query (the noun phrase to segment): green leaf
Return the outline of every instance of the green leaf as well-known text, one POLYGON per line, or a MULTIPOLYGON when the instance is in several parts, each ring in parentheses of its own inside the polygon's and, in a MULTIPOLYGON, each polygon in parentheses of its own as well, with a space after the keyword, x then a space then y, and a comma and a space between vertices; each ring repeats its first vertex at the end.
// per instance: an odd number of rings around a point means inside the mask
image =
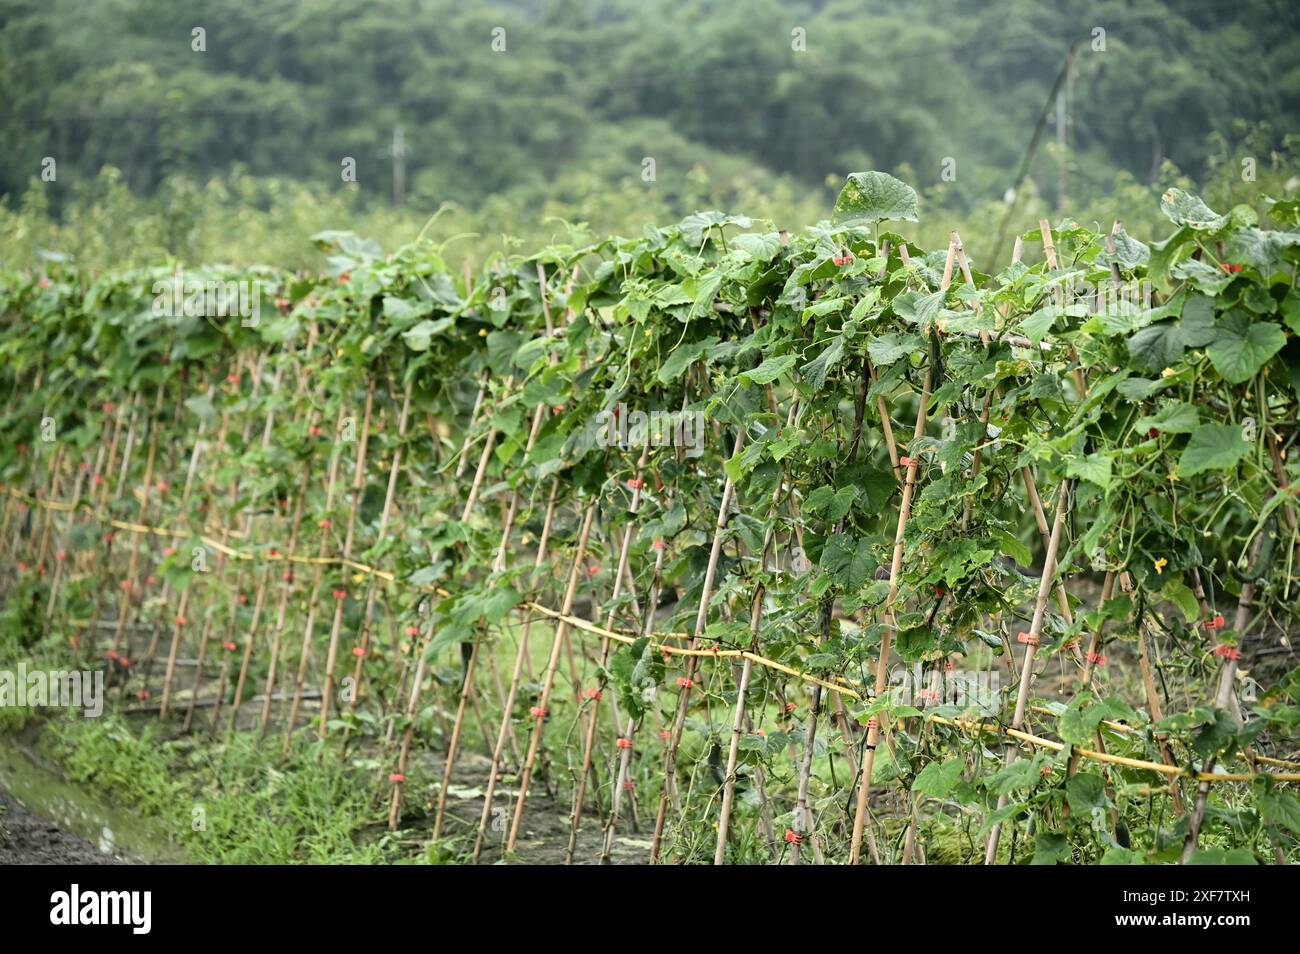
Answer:
POLYGON ((891 333, 872 338, 868 344, 868 353, 873 364, 878 367, 884 367, 924 347, 924 343, 918 335, 912 334, 903 335, 891 333))
POLYGON ((1191 433, 1199 423, 1199 411, 1195 405, 1180 402, 1165 405, 1156 414, 1139 418, 1134 427, 1143 436, 1153 429, 1166 434, 1174 434, 1191 433))
POLYGON ((732 248, 744 254, 748 259, 764 263, 769 262, 779 254, 782 247, 779 234, 775 232, 766 233, 743 233, 735 236, 731 241, 732 248))
POLYGON ((1063 834, 1049 832, 1041 832, 1035 838, 1035 853, 1030 863, 1034 865, 1052 865, 1069 861, 1071 856, 1071 849, 1068 841, 1063 834))
POLYGON ((911 789, 916 793, 939 798, 945 798, 962 778, 962 773, 965 763, 959 757, 942 761, 932 761, 918 774, 911 789))
POLYGON ((1145 863, 1144 856, 1138 852, 1117 846, 1108 848, 1101 859, 1100 864, 1105 865, 1140 865, 1145 863))
POLYGON ((1242 311, 1234 310, 1218 322, 1215 339, 1208 346, 1207 353, 1216 370, 1230 383, 1241 384, 1253 378, 1259 371, 1286 343, 1286 336, 1277 324, 1267 321, 1252 322, 1242 311))
POLYGON ((1177 605, 1189 623, 1194 623, 1200 615, 1198 602, 1193 591, 1180 580, 1176 578, 1170 578, 1160 591, 1162 596, 1177 605))
POLYGON ((217 416, 212 400, 205 393, 189 398, 184 402, 187 409, 196 415, 202 421, 211 426, 215 423, 217 416))
POLYGON ((835 582, 850 589, 857 589, 874 573, 878 565, 872 550, 872 540, 868 538, 855 539, 851 534, 833 534, 827 541, 821 556, 821 565, 830 575, 835 582))
POLYGON ((832 224, 837 227, 855 227, 871 225, 884 220, 916 222, 918 218, 917 194, 910 186, 884 172, 870 171, 850 174, 836 202, 832 216, 832 224))
POLYGON ((1080 772, 1070 778, 1066 787, 1067 798, 1072 812, 1082 815, 1089 815, 1095 807, 1104 809, 1107 805, 1104 782, 1100 775, 1089 772, 1080 772))
POLYGON ((1073 458, 1068 461, 1066 467, 1067 476, 1076 477, 1089 481, 1104 490, 1109 489, 1111 482, 1112 461, 1103 453, 1097 452, 1088 455, 1083 458, 1073 458))
POLYGON ((668 384, 680 377, 690 366, 711 348, 717 346, 719 340, 715 337, 708 337, 698 342, 680 345, 673 350, 660 368, 657 377, 658 381, 662 384, 668 384))
POLYGON ((822 353, 801 367, 801 372, 806 382, 815 390, 819 390, 824 386, 825 380, 830 370, 843 358, 845 347, 845 340, 843 335, 839 335, 822 353))
POLYGON ((1263 817, 1272 824, 1288 829, 1295 834, 1300 835, 1300 800, 1286 792, 1278 790, 1270 793, 1261 793, 1258 797, 1258 806, 1263 817))
POLYGON ((1225 249, 1225 258, 1229 263, 1251 266, 1259 269, 1266 274, 1274 270, 1275 266, 1281 262, 1283 250, 1300 244, 1300 233, 1261 230, 1257 228, 1246 228, 1235 231, 1228 239, 1225 249))
POLYGON ((1223 470, 1232 468, 1247 455, 1253 445, 1242 439, 1242 430, 1238 426, 1215 424, 1199 425, 1192 433, 1189 442, 1183 451, 1178 464, 1179 476, 1190 477, 1212 470, 1223 470))
POLYGON ((1206 296, 1197 294, 1190 297, 1185 303, 1180 317, 1173 321, 1155 323, 1135 333, 1128 341, 1129 352, 1140 365, 1151 371, 1160 371, 1179 362, 1186 348, 1204 346, 1214 340, 1217 333, 1213 316, 1213 301, 1206 296))
POLYGON ((788 371, 799 358, 794 353, 766 358, 757 368, 741 373, 740 378, 747 382, 760 385, 767 385, 788 371))
POLYGON ((1196 850, 1187 863, 1191 865, 1211 865, 1215 866, 1230 865, 1253 865, 1258 863, 1254 855, 1248 849, 1240 848, 1231 849, 1213 848, 1196 850))
POLYGON ((1118 392, 1128 400, 1138 402, 1145 400, 1160 390, 1165 386, 1165 381, 1160 379, 1153 380, 1142 378, 1128 378, 1117 385, 1118 392))
POLYGON ((1174 224, 1202 231, 1216 232, 1227 224, 1227 217, 1214 212, 1198 197, 1176 188, 1170 188, 1161 197, 1161 210, 1174 224))

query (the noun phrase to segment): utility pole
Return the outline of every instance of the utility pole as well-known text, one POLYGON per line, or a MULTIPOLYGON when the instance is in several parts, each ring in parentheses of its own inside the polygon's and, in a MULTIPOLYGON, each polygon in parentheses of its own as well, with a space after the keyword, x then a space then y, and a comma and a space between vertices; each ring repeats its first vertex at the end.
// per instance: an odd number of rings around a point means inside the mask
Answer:
POLYGON ((407 152, 402 125, 395 125, 393 129, 393 136, 391 148, 391 156, 393 164, 392 186, 393 190, 393 201, 395 205, 400 206, 404 204, 406 180, 405 159, 407 152))
POLYGON ((1066 206, 1068 189, 1068 131, 1069 117, 1068 112, 1070 95, 1072 88, 1074 49, 1072 46, 1066 58, 1064 70, 1064 81, 1057 84, 1055 113, 1058 173, 1057 212, 1063 215, 1066 206))

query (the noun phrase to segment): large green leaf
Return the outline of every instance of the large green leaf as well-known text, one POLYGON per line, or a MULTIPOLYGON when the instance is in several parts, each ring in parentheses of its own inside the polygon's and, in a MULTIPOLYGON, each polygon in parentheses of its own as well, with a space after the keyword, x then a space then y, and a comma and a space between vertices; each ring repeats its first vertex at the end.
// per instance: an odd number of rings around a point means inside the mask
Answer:
POLYGON ((1081 458, 1073 458, 1068 461, 1066 467, 1067 476, 1082 478, 1096 485, 1104 490, 1109 489, 1111 482, 1112 461, 1103 453, 1094 453, 1081 458))
POLYGON ((843 227, 868 226, 884 220, 918 221, 917 194, 911 187, 894 177, 882 172, 871 171, 850 174, 836 202, 832 216, 833 225, 843 227))
POLYGON ((1217 326, 1215 339, 1208 346, 1207 353, 1216 370, 1230 383, 1241 384, 1253 378, 1268 360, 1286 345, 1286 336, 1277 324, 1267 321, 1251 321, 1247 315, 1237 309, 1221 318, 1217 326))
POLYGON ((845 337, 841 334, 815 358, 803 365, 801 371, 806 382, 815 390, 820 390, 823 386, 830 370, 842 360, 845 348, 845 337))
POLYGON ((1161 210, 1174 224, 1202 231, 1217 231, 1227 224, 1228 218, 1213 211, 1198 197, 1176 188, 1170 188, 1161 197, 1161 210))
POLYGON ((711 348, 717 346, 719 340, 715 337, 709 337, 701 341, 689 344, 679 345, 668 357, 660 368, 657 376, 660 383, 667 384, 677 379, 697 360, 711 348))
POLYGON ((1128 341, 1129 352, 1138 364, 1150 371, 1160 371, 1181 361, 1184 350, 1189 347, 1202 347, 1213 341, 1217 333, 1214 321, 1212 300, 1202 295, 1194 295, 1187 300, 1179 319, 1151 325, 1135 333, 1128 341))
POLYGON ((743 372, 740 377, 744 380, 754 384, 765 385, 775 380, 790 369, 798 359, 798 355, 792 354, 768 357, 757 367, 750 371, 743 372))
POLYGON ((1133 425, 1140 434, 1145 434, 1153 429, 1165 434, 1175 434, 1190 433, 1199 425, 1199 411, 1195 405, 1182 402, 1176 402, 1165 405, 1156 414, 1142 417, 1133 425))
POLYGON ((1233 467, 1251 450, 1252 444, 1242 439, 1242 429, 1237 426, 1217 424, 1199 425, 1192 433, 1191 437, 1179 460, 1178 467, 1180 476, 1188 477, 1212 470, 1225 470, 1233 467))
POLYGON ((965 763, 960 759, 951 759, 943 761, 931 761, 917 776, 911 789, 916 793, 938 798, 944 798, 949 794, 961 779, 965 763))

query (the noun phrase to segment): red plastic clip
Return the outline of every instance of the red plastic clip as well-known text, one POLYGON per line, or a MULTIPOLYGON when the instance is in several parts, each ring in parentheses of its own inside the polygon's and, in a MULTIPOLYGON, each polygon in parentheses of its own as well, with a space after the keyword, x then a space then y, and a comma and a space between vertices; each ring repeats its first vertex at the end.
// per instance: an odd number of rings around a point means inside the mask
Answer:
POLYGON ((632 780, 625 780, 623 784, 624 789, 629 792, 634 791, 635 787, 635 782, 632 780))
POLYGON ((628 749, 632 748, 633 744, 631 740, 627 738, 618 738, 616 744, 619 749, 628 749))
POLYGON ((584 691, 584 697, 593 700, 599 700, 602 696, 602 691, 597 688, 589 688, 584 691))
POLYGON ((794 831, 792 830, 787 830, 784 836, 784 840, 788 843, 797 845, 802 843, 802 836, 794 831))
POLYGON ((135 697, 140 700, 145 700, 151 697, 151 693, 149 690, 141 689, 143 690, 139 690, 135 693, 135 697))
POLYGON ((899 459, 899 464, 904 467, 909 467, 913 464, 913 459, 907 456, 901 456, 899 459))
POLYGON ((319 527, 323 529, 327 529, 331 527, 331 522, 330 518, 324 518, 319 521, 319 527))
POLYGON ((652 545, 654 550, 660 551, 665 548, 665 543, 663 539, 655 539, 652 545))
POLYGON ((694 684, 693 680, 685 677, 679 677, 675 680, 677 685, 684 688, 691 688, 694 684))
POLYGON ((111 649, 105 653, 106 658, 113 660, 117 660, 119 655, 117 651, 111 649))
POLYGON ((174 620, 175 625, 179 627, 186 625, 186 620, 182 615, 177 615, 174 620))
POLYGON ((247 594, 241 593, 237 595, 237 602, 241 605, 247 605, 249 601, 247 594))
POLYGON ((671 738, 672 733, 668 730, 661 730, 658 734, 662 740, 667 740, 671 738))
POLYGON ((868 719, 867 726, 868 730, 879 730, 879 722, 877 716, 873 716, 868 719))
POLYGON ((55 557, 56 561, 60 562, 64 562, 66 559, 66 552, 61 550, 56 552, 55 557))
POLYGON ((794 713, 796 709, 796 704, 793 702, 788 702, 785 707, 786 713, 790 714, 794 713))
POLYGON ((362 646, 357 646, 352 648, 352 654, 356 657, 361 658, 366 655, 366 651, 362 646))
POLYGON ((1096 652, 1090 651, 1087 655, 1087 661, 1091 664, 1099 666, 1105 666, 1107 662, 1106 656, 1096 652))
POLYGON ((644 481, 639 478, 634 478, 626 481, 628 487, 634 490, 638 490, 643 487, 644 481))
POLYGON ((130 659, 126 657, 118 657, 119 664, 125 668, 129 668, 132 664, 130 659))
POLYGON ((336 601, 340 601, 344 600, 347 596, 347 590, 338 589, 333 591, 332 595, 336 601))
POLYGON ((1220 657, 1232 660, 1236 660, 1241 658, 1241 653, 1238 648, 1226 644, 1222 644, 1215 647, 1214 654, 1220 657))
POLYGON ((393 772, 395 773, 389 773, 388 780, 393 783, 400 783, 405 782, 406 778, 405 774, 393 772))
POLYGON ((1040 645, 1040 638, 1037 634, 1029 633, 1020 633, 1017 637, 1018 642, 1029 645, 1034 646, 1040 645))
POLYGON ((233 641, 227 641, 223 644, 223 648, 228 652, 234 652, 237 648, 237 644, 233 641))
POLYGON ((529 709, 531 715, 536 718, 544 718, 546 714, 546 710, 539 706, 534 706, 529 709))
POLYGON ((1206 629, 1213 630, 1224 628, 1225 624, 1224 616, 1216 614, 1213 618, 1204 622, 1204 626, 1206 629))
POLYGON ((419 628, 416 626, 408 626, 406 629, 406 634, 409 636, 414 637, 419 635, 419 628))

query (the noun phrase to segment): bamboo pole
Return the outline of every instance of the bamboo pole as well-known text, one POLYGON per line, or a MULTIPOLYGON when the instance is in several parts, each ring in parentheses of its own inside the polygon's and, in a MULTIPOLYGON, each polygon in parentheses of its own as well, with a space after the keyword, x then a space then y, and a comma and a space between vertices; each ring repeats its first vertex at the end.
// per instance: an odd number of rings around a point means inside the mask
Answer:
MULTIPOLYGON (((1017 698, 1011 728, 1015 730, 1021 730, 1026 712, 1029 692, 1032 681, 1035 652, 1040 640, 1048 597, 1056 571, 1056 557, 1059 547, 1066 513, 1068 509, 1071 480, 1067 478, 1062 483, 1058 496, 1057 507, 1045 555, 1038 595, 1029 634, 1022 634, 1022 641, 1026 643, 1026 651, 1021 672, 1017 698)), ((1001 823, 994 825, 989 834, 986 849, 985 864, 995 864, 1001 828, 1001 823)), ((1006 756, 1008 765, 1015 759, 1016 749, 1008 744, 1006 756)), ((1008 798, 1004 795, 999 797, 998 810, 1005 806, 1008 798)))
MULTIPOLYGON (((352 491, 352 498, 342 554, 343 562, 351 560, 357 520, 365 487, 366 459, 376 386, 375 379, 371 377, 368 385, 361 430, 359 437, 352 491)), ((325 672, 322 687, 322 701, 317 733, 319 739, 325 739, 330 711, 330 704, 334 694, 335 672, 345 599, 335 599, 334 612, 327 651, 325 672)))
MULTIPOLYGON (((263 703, 259 720, 259 739, 264 738, 269 725, 271 705, 274 698, 274 688, 287 615, 288 604, 293 590, 295 575, 291 564, 286 563, 281 575, 282 582, 277 607, 275 622, 273 626, 266 683, 263 694, 263 703)), ((302 478, 296 494, 286 552, 294 553, 299 536, 311 474, 310 461, 303 464, 302 478)), ((311 426, 315 426, 318 418, 314 412, 311 416, 311 426)), ((232 714, 232 728, 234 724, 235 714, 232 714)))
MULTIPOLYGON (((886 601, 892 625, 884 632, 875 673, 875 698, 881 698, 887 686, 889 657, 894 629, 898 625, 894 613, 894 603, 898 594, 906 526, 911 510, 919 461, 919 443, 924 435, 932 380, 932 369, 927 368, 923 381, 911 446, 909 451, 891 564, 889 592, 886 601)), ((875 751, 880 739, 880 717, 873 717, 869 720, 851 837, 849 864, 859 864, 862 834, 867 814, 875 751)), ((945 290, 950 286, 955 257, 955 245, 950 241, 940 290, 945 290)))
MULTIPOLYGON (((677 713, 665 755, 665 774, 657 812, 650 856, 650 864, 657 863, 661 848, 669 799, 675 796, 678 753, 689 707, 691 691, 697 671, 697 656, 688 656, 685 676, 681 683, 677 713)), ((708 610, 722 544, 722 536, 728 520, 734 489, 734 481, 728 476, 725 480, 713 533, 710 555, 702 585, 696 621, 690 644, 690 649, 696 649, 707 626, 708 610)), ((745 442, 745 430, 742 426, 738 431, 733 453, 739 453, 745 442)))
MULTIPOLYGON (((1194 857, 1206 809, 1210 783, 1208 779, 1200 781, 1188 821, 1188 831, 1179 864, 1187 865, 1194 857)), ((1220 675, 1214 702, 1215 709, 1228 709, 1232 699, 1236 677, 1238 653, 1229 652, 1224 660, 1220 675)), ((1234 620, 1233 632, 1240 641, 1251 623, 1251 608, 1256 586, 1255 579, 1253 575, 1250 581, 1242 583, 1234 620)), ((1251 548, 1250 566, 1252 573, 1258 572, 1260 555, 1267 531, 1257 534, 1251 548)), ((1205 764, 1204 773, 1213 774, 1215 760, 1212 756, 1205 764)))
MULTIPOLYGON (((507 853, 513 853, 516 846, 534 766, 544 729, 545 719, 560 653, 568 628, 568 622, 562 619, 556 627, 542 685, 539 701, 533 712, 534 724, 519 781, 519 792, 514 811, 506 846, 507 853)), ((562 612, 567 616, 572 610, 585 559, 587 543, 598 502, 593 500, 586 509, 577 540, 574 557, 565 593, 562 612)))
MULTIPOLYGON (((600 863, 606 865, 611 863, 613 846, 621 810, 622 794, 627 791, 631 802, 632 786, 629 776, 631 756, 639 726, 636 719, 630 717, 623 736, 628 744, 620 748, 616 780, 611 795, 611 807, 606 819, 600 863)), ((647 638, 652 635, 654 624, 654 617, 658 604, 667 544, 661 540, 653 545, 656 555, 651 581, 644 610, 641 635, 647 638)), ((635 808, 633 804, 633 816, 635 821, 635 808)))
MULTIPOLYGON (((312 640, 316 617, 319 607, 320 589, 324 571, 324 561, 330 550, 328 534, 322 533, 318 551, 318 561, 315 565, 295 682, 293 697, 286 723, 282 752, 288 754, 305 683, 307 669, 311 656, 312 640)), ((345 419, 345 412, 341 407, 336 424, 326 494, 326 513, 332 512, 338 480, 339 463, 342 455, 338 437, 345 419)))
MULTIPOLYGON (((414 384, 413 378, 406 385, 397 426, 397 443, 394 448, 384 502, 376 534, 377 542, 383 542, 391 518, 403 456, 404 442, 407 431, 414 384)), ((373 577, 368 580, 366 605, 362 620, 361 638, 354 666, 352 687, 353 693, 349 703, 349 711, 354 711, 359 701, 364 665, 370 651, 373 620, 378 596, 378 588, 373 577)))
MULTIPOLYGON (((587 778, 592 761, 600 707, 601 694, 605 688, 606 680, 602 677, 591 703, 591 710, 584 740, 582 761, 575 790, 569 837, 565 855, 565 864, 572 864, 581 823, 587 778)), ((649 456, 650 444, 647 440, 638 461, 628 513, 628 525, 624 528, 611 596, 611 604, 617 603, 628 568, 629 553, 634 533, 634 522, 640 506, 645 469, 649 456)), ((599 668, 602 673, 607 672, 611 643, 607 636, 601 639, 599 668)), ((617 606, 612 604, 605 623, 607 629, 613 625, 617 606)))

